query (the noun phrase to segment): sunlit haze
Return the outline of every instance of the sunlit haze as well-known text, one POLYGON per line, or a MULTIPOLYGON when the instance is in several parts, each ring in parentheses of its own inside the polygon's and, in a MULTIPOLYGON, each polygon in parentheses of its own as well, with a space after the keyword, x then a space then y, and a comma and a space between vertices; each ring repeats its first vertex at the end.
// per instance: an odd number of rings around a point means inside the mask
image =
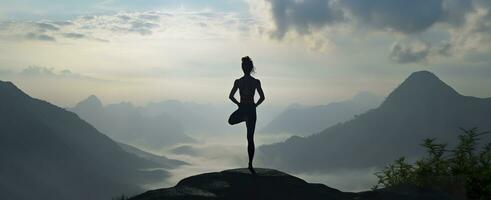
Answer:
MULTIPOLYGON (((169 99, 207 103, 225 103, 227 94, 234 80, 242 75, 240 68, 240 57, 250 55, 256 66, 256 76, 262 80, 268 95, 267 104, 286 105, 293 103, 316 105, 349 98, 360 91, 369 91, 384 96, 398 85, 401 80, 412 72, 424 69, 432 71, 451 84, 462 94, 485 97, 491 95, 489 76, 491 72, 489 54, 490 48, 488 1, 475 1, 474 5, 468 5, 463 1, 453 1, 433 16, 409 15, 393 18, 391 10, 369 19, 364 16, 381 9, 397 9, 405 3, 389 3, 395 5, 376 5, 353 15, 354 9, 362 9, 350 1, 329 1, 333 10, 328 13, 301 14, 299 10, 318 7, 315 2, 302 4, 291 1, 265 1, 259 0, 237 1, 137 1, 110 0, 100 1, 8 1, 1 1, 0 20, 0 77, 5 80, 11 80, 34 97, 45 99, 61 106, 71 106, 90 95, 95 94, 108 103, 128 101, 138 105, 169 99), (473 7, 463 10, 456 10, 460 4, 473 7), (396 23, 416 23, 405 28, 396 23), (290 9, 291 14, 281 9, 290 9), (341 14, 335 10, 345 10, 341 14)), ((414 5, 413 9, 416 14, 419 5, 414 5)), ((413 4, 426 4, 419 1, 413 4)))

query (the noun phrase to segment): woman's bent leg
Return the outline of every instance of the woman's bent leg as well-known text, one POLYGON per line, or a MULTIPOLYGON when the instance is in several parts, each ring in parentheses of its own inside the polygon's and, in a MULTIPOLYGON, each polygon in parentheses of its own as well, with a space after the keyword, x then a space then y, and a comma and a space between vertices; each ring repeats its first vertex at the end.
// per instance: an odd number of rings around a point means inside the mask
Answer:
POLYGON ((237 110, 233 112, 230 116, 228 120, 228 122, 230 125, 234 125, 244 121, 243 116, 243 115, 240 110, 237 110))

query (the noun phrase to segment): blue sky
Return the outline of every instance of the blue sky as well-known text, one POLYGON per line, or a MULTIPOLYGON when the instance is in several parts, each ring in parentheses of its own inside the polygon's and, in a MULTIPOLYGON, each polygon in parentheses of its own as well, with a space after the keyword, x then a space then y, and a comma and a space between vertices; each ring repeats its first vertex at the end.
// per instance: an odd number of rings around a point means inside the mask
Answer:
POLYGON ((252 56, 257 68, 257 77, 261 79, 268 95, 268 104, 285 105, 297 102, 304 104, 321 104, 349 98, 360 91, 369 91, 384 96, 413 71, 430 70, 463 94, 484 97, 491 96, 491 66, 491 3, 486 0, 375 0, 371 1, 357 0, 176 0, 163 1, 149 0, 62 1, 6 0, 0 2, 0 79, 11 80, 34 96, 62 105, 71 105, 91 94, 96 94, 107 102, 129 101, 139 104, 168 99, 214 103, 226 103, 226 96, 234 79, 241 76, 240 57, 247 55, 252 56))
POLYGON ((25 20, 48 19, 55 20, 68 20, 81 15, 94 14, 115 13, 123 11, 141 11, 164 10, 173 10, 185 8, 191 10, 203 10, 207 9, 225 12, 242 12, 246 13, 248 9, 248 5, 245 1, 219 0, 87 0, 83 1, 77 0, 16 0, 5 0, 0 2, 3 12, 3 17, 8 19, 25 20))

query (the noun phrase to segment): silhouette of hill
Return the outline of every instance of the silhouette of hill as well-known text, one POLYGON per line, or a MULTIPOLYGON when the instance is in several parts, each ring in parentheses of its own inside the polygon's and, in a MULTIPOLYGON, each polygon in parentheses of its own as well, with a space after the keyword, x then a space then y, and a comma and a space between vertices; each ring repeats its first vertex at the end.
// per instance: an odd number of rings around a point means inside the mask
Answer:
POLYGON ((96 96, 92 95, 78 104, 70 110, 78 114, 83 119, 94 125, 97 129, 106 134, 113 139, 124 143, 142 146, 153 149, 159 149, 166 145, 171 145, 179 143, 185 143, 194 142, 194 139, 184 134, 183 128, 181 122, 168 114, 163 112, 150 116, 142 114, 142 108, 136 107, 130 103, 125 102, 103 106, 101 102, 96 96))
POLYGON ((0 81, 0 177, 0 199, 30 200, 35 199, 95 199, 109 199, 122 193, 133 194, 142 190, 138 185, 160 180, 168 174, 164 170, 143 171, 141 169, 160 168, 161 164, 140 158, 124 151, 112 140, 81 119, 75 114, 44 101, 32 98, 20 90, 13 83, 0 81))
POLYGON ((465 128, 478 127, 482 130, 491 130, 491 99, 462 96, 429 71, 420 71, 412 74, 388 96, 384 102, 377 108, 367 112, 350 121, 330 127, 319 133, 308 137, 293 137, 281 143, 266 145, 259 148, 259 157, 264 163, 293 171, 332 171, 337 169, 362 168, 377 166, 382 166, 402 155, 407 155, 411 159, 422 155, 422 148, 416 148, 424 138, 438 138, 439 142, 454 144, 461 127, 465 128))
POLYGON ((344 122, 353 118, 357 115, 379 106, 383 99, 382 98, 368 92, 360 92, 351 99, 346 101, 331 103, 326 105, 312 106, 308 106, 292 105, 279 115, 263 128, 261 132, 268 133, 291 133, 297 135, 308 135, 319 132, 329 127, 338 123, 344 122))
POLYGON ((392 188, 365 192, 355 193, 344 192, 319 184, 308 183, 301 179, 279 171, 270 169, 263 169, 257 168, 257 175, 251 175, 248 169, 235 169, 218 172, 202 174, 186 178, 180 181, 175 187, 149 191, 129 199, 132 200, 158 200, 162 199, 171 200, 200 200, 211 199, 222 200, 229 199, 240 200, 244 199, 265 200, 291 200, 304 199, 313 200, 320 199, 350 200, 354 199, 365 200, 391 200, 395 199, 414 200, 437 199, 441 200, 452 199, 447 195, 423 189, 409 188, 392 188))

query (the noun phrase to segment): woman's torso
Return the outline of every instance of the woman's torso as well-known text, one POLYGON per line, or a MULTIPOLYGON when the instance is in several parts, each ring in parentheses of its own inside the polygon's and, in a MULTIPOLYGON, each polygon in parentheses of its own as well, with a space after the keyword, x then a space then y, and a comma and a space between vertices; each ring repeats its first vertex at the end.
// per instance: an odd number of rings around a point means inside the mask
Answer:
POLYGON ((249 104, 249 103, 253 104, 254 103, 254 99, 255 91, 257 87, 258 83, 258 80, 252 77, 248 76, 245 76, 237 80, 238 87, 239 89, 240 99, 240 103, 249 104))

